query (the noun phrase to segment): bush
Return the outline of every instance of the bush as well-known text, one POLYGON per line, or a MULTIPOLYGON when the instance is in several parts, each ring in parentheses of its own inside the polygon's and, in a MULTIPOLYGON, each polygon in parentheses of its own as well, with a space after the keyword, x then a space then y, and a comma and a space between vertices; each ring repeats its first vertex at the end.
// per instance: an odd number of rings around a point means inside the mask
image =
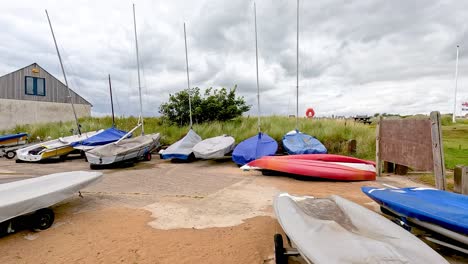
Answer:
MULTIPOLYGON (((194 122, 199 123, 215 121, 226 121, 240 116, 245 112, 249 111, 251 106, 247 105, 243 97, 236 97, 236 91, 237 85, 233 89, 229 89, 229 92, 225 87, 219 90, 211 88, 206 89, 203 96, 202 96, 198 87, 191 89, 192 118, 194 122)), ((188 124, 190 120, 189 115, 189 88, 172 95, 171 93, 168 102, 161 104, 159 112, 163 117, 171 122, 180 126, 188 124)))

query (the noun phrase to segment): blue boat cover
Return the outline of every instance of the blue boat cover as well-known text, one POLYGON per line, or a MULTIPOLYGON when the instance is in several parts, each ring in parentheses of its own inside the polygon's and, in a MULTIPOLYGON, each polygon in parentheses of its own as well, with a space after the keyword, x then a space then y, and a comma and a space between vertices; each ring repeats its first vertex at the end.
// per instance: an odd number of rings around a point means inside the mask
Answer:
POLYGON ((1 135, 0 137, 0 141, 8 140, 17 138, 21 138, 21 137, 29 135, 26 133, 19 133, 17 134, 13 134, 1 135))
POLYGON ((240 165, 244 165, 256 159, 260 158, 264 156, 270 156, 275 154, 278 148, 277 142, 272 138, 266 134, 260 132, 259 134, 245 140, 238 144, 234 150, 232 154, 232 158, 234 162, 240 165))
POLYGON ((327 150, 325 146, 318 140, 312 136, 303 133, 298 131, 292 131, 284 135, 282 142, 284 147, 288 154, 292 155, 301 154, 326 154, 327 150))
POLYGON ((198 143, 202 141, 202 138, 194 131, 191 128, 186 135, 181 139, 170 146, 162 152, 161 157, 163 159, 172 159, 185 160, 189 160, 189 158, 193 152, 193 147, 198 143))
POLYGON ((468 234, 468 196, 434 189, 424 188, 405 188, 393 189, 369 187, 362 187, 363 192, 379 204, 403 216, 434 224, 458 233, 468 234))
MULTIPOLYGON (((105 130, 100 133, 99 133, 84 140, 72 143, 71 145, 72 147, 76 147, 81 145, 86 146, 96 146, 105 145, 116 141, 123 137, 127 132, 112 127, 110 128, 105 130)), ((132 136, 131 134, 127 137, 129 138, 132 136)))

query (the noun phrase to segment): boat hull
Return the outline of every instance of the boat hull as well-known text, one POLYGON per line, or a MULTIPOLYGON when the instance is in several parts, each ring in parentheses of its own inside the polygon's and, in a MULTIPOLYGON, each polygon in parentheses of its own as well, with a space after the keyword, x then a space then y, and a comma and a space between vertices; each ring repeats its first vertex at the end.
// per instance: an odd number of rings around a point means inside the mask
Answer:
POLYGON ((8 135, 0 136, 0 148, 9 147, 15 146, 22 145, 26 144, 28 140, 28 134, 24 133, 21 133, 17 134, 12 134, 8 135))
POLYGON ((30 213, 40 209, 49 207, 71 196, 91 184, 98 182, 102 178, 102 173, 96 172, 76 171, 59 173, 23 180, 2 184, 0 184, 0 223, 18 216, 30 213))
POLYGON ((74 149, 70 144, 90 137, 102 131, 92 131, 94 132, 89 132, 78 135, 70 136, 36 144, 23 148, 16 150, 18 160, 29 162, 37 162, 42 160, 66 155, 73 151, 74 149))
POLYGON ((236 146, 233 152, 232 157, 233 161, 237 164, 242 166, 256 159, 260 158, 264 156, 268 156, 275 155, 278 148, 277 142, 272 138, 266 134, 260 133, 256 135, 243 141, 236 146))
POLYGON ((319 140, 312 136, 294 130, 289 132, 284 136, 282 140, 283 146, 287 153, 291 155, 304 154, 327 154, 327 149, 319 140))
POLYGON ((220 136, 206 139, 196 144, 193 148, 193 152, 196 158, 205 159, 212 159, 223 158, 226 154, 230 152, 234 149, 235 141, 234 137, 223 135, 225 136, 220 136))
POLYGON ((325 162, 324 161, 312 160, 288 159, 279 157, 265 157, 248 163, 248 166, 268 170, 303 176, 333 180, 338 181, 368 181, 375 180, 376 176, 375 168, 371 165, 372 168, 368 168, 369 164, 364 164, 364 167, 356 167, 356 163, 350 163, 349 166, 345 163, 325 162))
POLYGON ((138 159, 149 153, 159 146, 160 135, 158 132, 157 134, 153 134, 141 136, 133 138, 125 139, 119 142, 110 143, 106 145, 97 147, 89 151, 85 152, 88 162, 92 165, 108 165, 126 161, 138 159))
POLYGON ((166 149, 161 152, 161 159, 171 159, 188 160, 190 156, 193 152, 193 147, 197 144, 202 141, 201 137, 194 132, 191 128, 186 135, 181 139, 170 146, 166 149))
POLYGON ((294 196, 283 193, 276 196, 273 203, 276 216, 283 229, 302 256, 310 263, 320 264, 353 263, 448 263, 445 259, 416 237, 402 228, 396 225, 384 217, 366 208, 338 196, 334 195, 328 198, 322 198, 318 199, 310 196, 294 196))

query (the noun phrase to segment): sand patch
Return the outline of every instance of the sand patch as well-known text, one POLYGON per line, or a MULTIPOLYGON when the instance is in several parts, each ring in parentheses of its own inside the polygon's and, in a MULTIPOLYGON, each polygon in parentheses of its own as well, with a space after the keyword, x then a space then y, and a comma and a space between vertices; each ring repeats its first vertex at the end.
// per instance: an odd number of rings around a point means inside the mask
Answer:
POLYGON ((271 207, 273 196, 280 191, 273 187, 257 185, 251 180, 245 180, 220 190, 203 198, 192 199, 188 198, 180 199, 175 202, 157 202, 144 207, 146 210, 150 211, 155 219, 148 223, 151 227, 164 230, 182 228, 192 228, 199 229, 215 227, 225 227, 234 226, 242 224, 244 220, 258 216, 273 216, 271 207))

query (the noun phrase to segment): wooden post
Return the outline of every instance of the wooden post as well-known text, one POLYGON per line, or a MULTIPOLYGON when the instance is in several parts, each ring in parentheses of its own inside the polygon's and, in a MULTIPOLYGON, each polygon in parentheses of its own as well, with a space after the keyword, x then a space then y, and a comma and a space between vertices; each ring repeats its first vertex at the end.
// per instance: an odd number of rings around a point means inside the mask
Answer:
POLYGON ((356 153, 357 145, 357 143, 355 139, 350 139, 352 140, 348 140, 347 145, 347 149, 349 154, 353 154, 356 153))
POLYGON ((463 194, 468 195, 468 166, 457 165, 455 168, 454 173, 454 192, 463 194))
POLYGON ((445 169, 443 148, 442 139, 441 123, 440 118, 440 113, 437 111, 435 111, 430 114, 431 125, 432 147, 434 167, 434 171, 436 188, 440 190, 446 190, 446 186, 445 169))
POLYGON ((380 150, 380 137, 381 133, 380 133, 382 117, 380 114, 377 121, 376 134, 376 168, 377 176, 380 177, 381 175, 381 167, 380 150))

